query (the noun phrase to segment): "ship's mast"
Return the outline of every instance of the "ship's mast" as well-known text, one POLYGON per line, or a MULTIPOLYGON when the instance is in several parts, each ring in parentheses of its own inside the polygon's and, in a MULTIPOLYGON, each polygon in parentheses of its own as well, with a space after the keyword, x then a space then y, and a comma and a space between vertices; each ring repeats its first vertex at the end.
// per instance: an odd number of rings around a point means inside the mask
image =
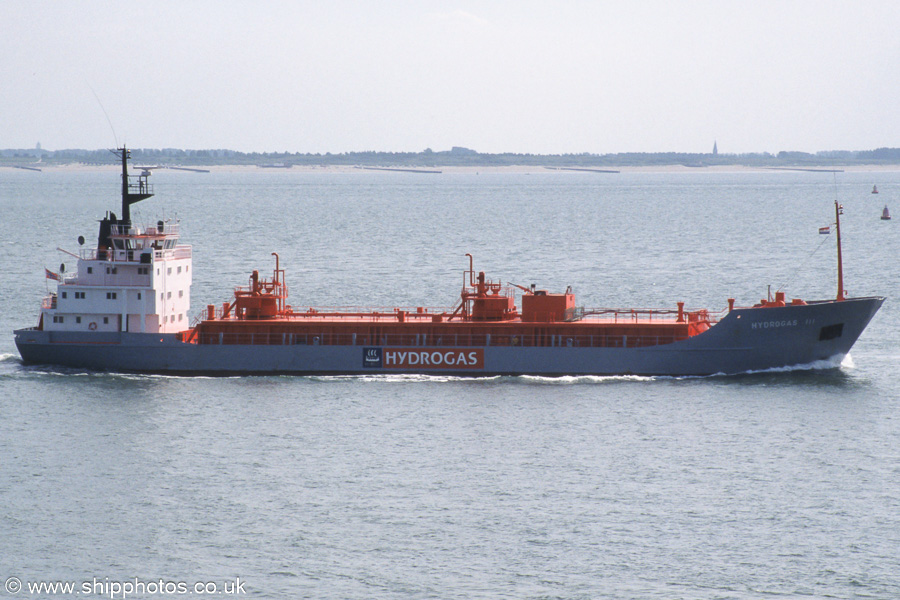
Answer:
POLYGON ((838 285, 836 300, 841 301, 845 300, 845 295, 843 283, 842 254, 840 222, 840 214, 842 214, 843 207, 838 202, 836 198, 835 203, 836 226, 837 242, 837 287, 838 285))
POLYGON ((151 197, 153 194, 148 181, 149 171, 146 171, 137 177, 137 183, 130 182, 127 167, 127 161, 130 157, 130 153, 123 144, 123 147, 117 150, 115 154, 121 157, 122 165, 122 217, 121 222, 127 226, 130 225, 130 205, 147 198, 151 197))

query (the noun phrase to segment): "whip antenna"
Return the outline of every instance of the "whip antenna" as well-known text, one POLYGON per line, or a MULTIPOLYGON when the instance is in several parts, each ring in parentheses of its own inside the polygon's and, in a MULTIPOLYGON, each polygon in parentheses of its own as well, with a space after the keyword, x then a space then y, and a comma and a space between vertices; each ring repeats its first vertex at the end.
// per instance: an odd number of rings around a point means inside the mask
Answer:
POLYGON ((98 103, 111 129, 114 139, 116 148, 120 148, 117 139, 117 138, 112 122, 99 97, 92 87, 87 82, 87 85, 91 91, 98 103))

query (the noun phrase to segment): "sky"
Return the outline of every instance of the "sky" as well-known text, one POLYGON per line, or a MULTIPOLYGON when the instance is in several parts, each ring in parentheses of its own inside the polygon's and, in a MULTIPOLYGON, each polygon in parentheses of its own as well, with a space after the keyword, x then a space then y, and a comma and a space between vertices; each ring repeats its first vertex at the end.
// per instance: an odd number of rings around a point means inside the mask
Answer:
POLYGON ((124 143, 139 148, 228 149, 250 152, 440 151, 460 146, 491 153, 710 152, 715 141, 721 153, 875 149, 900 145, 900 3, 895 0, 664 1, 660 0, 528 1, 361 1, 191 0, 130 2, 91 0, 2 0, 0 10, 0 148, 101 149, 124 143))

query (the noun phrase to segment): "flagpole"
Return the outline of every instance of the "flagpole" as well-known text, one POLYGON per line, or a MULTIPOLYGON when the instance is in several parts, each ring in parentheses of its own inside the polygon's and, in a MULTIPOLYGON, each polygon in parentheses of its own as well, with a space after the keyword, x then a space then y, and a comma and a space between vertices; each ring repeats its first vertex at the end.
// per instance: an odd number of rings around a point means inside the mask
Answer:
POLYGON ((836 228, 837 238, 837 263, 838 287, 836 299, 837 301, 841 301, 845 300, 843 281, 842 256, 840 221, 840 215, 842 211, 842 207, 835 199, 836 228))

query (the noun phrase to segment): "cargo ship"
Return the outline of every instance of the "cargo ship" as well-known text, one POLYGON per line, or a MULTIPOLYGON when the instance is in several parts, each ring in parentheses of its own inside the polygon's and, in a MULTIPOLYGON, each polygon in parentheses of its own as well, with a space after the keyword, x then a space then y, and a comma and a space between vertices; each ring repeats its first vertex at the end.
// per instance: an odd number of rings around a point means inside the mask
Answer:
POLYGON ((97 244, 78 253, 76 273, 45 273, 57 280, 56 291, 43 298, 37 325, 13 332, 24 364, 60 366, 91 370, 186 375, 326 375, 431 374, 470 376, 505 375, 621 375, 684 376, 725 375, 788 367, 811 368, 820 360, 838 366, 883 303, 884 297, 845 297, 840 242, 840 205, 835 201, 838 285, 836 298, 814 301, 787 299, 782 291, 749 307, 736 306, 733 298, 721 313, 686 309, 681 301, 662 309, 586 308, 578 305, 571 289, 557 292, 493 281, 475 270, 471 254, 463 271, 461 295, 453 308, 333 309, 296 309, 288 303, 288 290, 278 254, 273 252, 275 266, 269 278, 253 271, 246 286, 237 287, 229 301, 207 305, 196 318, 191 316, 192 247, 179 243, 178 223, 158 221, 155 226, 134 225, 130 216, 130 206, 153 195, 147 170, 137 176, 128 175, 128 150, 121 147, 122 217, 109 212, 100 222, 97 244))

